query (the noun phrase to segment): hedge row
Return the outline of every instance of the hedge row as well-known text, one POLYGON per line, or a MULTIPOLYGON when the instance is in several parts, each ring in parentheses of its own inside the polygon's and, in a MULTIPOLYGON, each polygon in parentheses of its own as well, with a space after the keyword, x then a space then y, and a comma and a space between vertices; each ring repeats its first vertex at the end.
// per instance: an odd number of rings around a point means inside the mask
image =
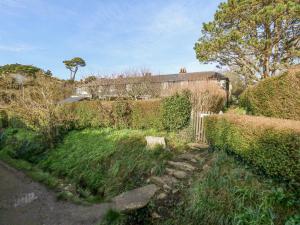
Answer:
POLYGON ((62 118, 72 124, 71 126, 76 129, 105 127, 124 128, 145 129, 167 130, 171 131, 178 130, 187 126, 189 123, 191 112, 191 104, 189 100, 189 96, 185 94, 181 95, 177 94, 163 100, 123 101, 86 101, 62 105, 62 118))
POLYGON ((256 85, 252 87, 247 88, 244 92, 240 97, 240 105, 246 109, 249 114, 256 115, 261 115, 270 117, 274 117, 288 119, 300 120, 300 73, 299 69, 297 70, 291 70, 279 76, 268 78, 260 82, 256 85))
POLYGON ((212 116, 205 118, 205 128, 208 141, 211 145, 217 149, 228 151, 236 154, 246 161, 248 161, 258 169, 262 170, 268 175, 281 178, 287 181, 300 184, 300 121, 287 120, 263 117, 247 116, 226 114, 224 115, 212 116))

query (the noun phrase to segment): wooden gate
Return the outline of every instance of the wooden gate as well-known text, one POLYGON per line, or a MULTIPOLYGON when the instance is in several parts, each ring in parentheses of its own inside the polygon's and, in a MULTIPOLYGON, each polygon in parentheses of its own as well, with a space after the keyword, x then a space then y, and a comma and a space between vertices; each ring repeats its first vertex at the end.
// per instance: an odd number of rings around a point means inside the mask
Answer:
POLYGON ((206 136, 205 138, 204 121, 204 117, 210 115, 214 113, 210 112, 205 112, 193 111, 192 114, 192 124, 195 137, 196 142, 207 143, 206 136))

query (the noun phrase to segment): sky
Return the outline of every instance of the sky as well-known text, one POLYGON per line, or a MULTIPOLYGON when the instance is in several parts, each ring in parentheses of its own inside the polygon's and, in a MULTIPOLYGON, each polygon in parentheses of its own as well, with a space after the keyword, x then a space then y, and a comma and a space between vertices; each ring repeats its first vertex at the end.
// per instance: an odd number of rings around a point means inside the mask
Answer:
POLYGON ((89 75, 109 75, 131 70, 148 69, 155 74, 164 74, 177 73, 181 67, 185 67, 188 72, 199 71, 216 70, 215 64, 200 64, 197 60, 193 48, 195 43, 200 36, 202 23, 212 20, 215 11, 222 0, 75 0, 0 0, 0 65, 15 63, 34 65, 46 70, 50 69, 56 77, 66 79, 70 76, 62 61, 76 57, 80 57, 84 59, 87 65, 78 72, 77 79, 83 78, 89 75))

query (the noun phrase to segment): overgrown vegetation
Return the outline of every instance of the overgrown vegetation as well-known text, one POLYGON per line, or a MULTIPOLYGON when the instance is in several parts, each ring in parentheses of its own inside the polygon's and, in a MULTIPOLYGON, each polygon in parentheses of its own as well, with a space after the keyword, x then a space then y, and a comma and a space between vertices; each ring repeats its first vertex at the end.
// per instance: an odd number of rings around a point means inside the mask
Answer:
POLYGON ((68 124, 72 124, 73 128, 80 129, 88 127, 93 128, 107 127, 122 128, 145 129, 150 129, 174 131, 186 128, 189 124, 191 113, 191 109, 192 107, 189 94, 187 92, 182 94, 177 93, 174 95, 161 100, 128 101, 124 100, 110 101, 89 101, 67 104, 63 108, 61 117, 69 120, 68 124))
POLYGON ((297 225, 300 221, 299 214, 299 199, 296 193, 288 189, 285 185, 276 183, 270 179, 255 175, 247 166, 228 155, 223 151, 214 153, 214 159, 211 168, 203 178, 196 181, 191 189, 186 193, 185 200, 181 206, 174 206, 172 218, 163 221, 159 221, 155 224, 174 225, 179 224, 202 225, 212 224, 229 225, 247 225, 251 224, 255 225, 276 224, 297 225))
POLYGON ((142 132, 138 130, 127 130, 129 129, 118 130, 110 128, 104 129, 87 129, 79 131, 72 131, 66 135, 62 143, 53 149, 45 148, 40 138, 35 132, 21 129, 7 129, 1 134, 0 159, 19 167, 18 164, 26 164, 26 170, 32 170, 43 171, 42 178, 38 176, 36 180, 46 179, 42 181, 49 184, 47 177, 51 180, 54 178, 74 185, 72 189, 62 193, 62 197, 72 198, 70 197, 79 196, 88 200, 93 200, 95 196, 99 199, 108 199, 124 191, 132 189, 143 185, 151 174, 161 174, 164 170, 166 160, 170 158, 174 152, 169 151, 159 148, 152 150, 146 149, 145 135, 162 135, 167 136, 168 146, 174 150, 182 147, 185 144, 172 134, 160 133, 160 134, 153 130, 146 130, 142 132))
POLYGON ((211 116, 206 118, 205 125, 207 138, 210 144, 215 148, 235 153, 244 160, 250 162, 253 166, 271 176, 283 179, 299 186, 300 180, 300 122, 298 121, 274 119, 262 117, 246 116, 227 114, 221 116, 211 116))
POLYGON ((296 69, 291 69, 283 74, 279 76, 266 79, 260 82, 256 85, 248 88, 240 97, 240 105, 246 109, 250 114, 289 119, 300 120, 300 68, 296 69))

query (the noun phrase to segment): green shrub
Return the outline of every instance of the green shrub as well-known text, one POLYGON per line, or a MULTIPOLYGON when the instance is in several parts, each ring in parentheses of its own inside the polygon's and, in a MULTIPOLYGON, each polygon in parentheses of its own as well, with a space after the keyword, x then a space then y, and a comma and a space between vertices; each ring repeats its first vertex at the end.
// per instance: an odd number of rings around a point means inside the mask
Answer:
POLYGON ((287 72, 279 76, 265 79, 266 80, 261 81, 256 85, 252 87, 247 88, 244 92, 240 97, 240 105, 246 109, 249 114, 289 119, 300 120, 300 71, 296 72, 287 72))
POLYGON ((65 123, 68 123, 70 127, 76 129, 93 128, 108 127, 142 129, 153 129, 162 130, 161 100, 126 101, 122 100, 123 101, 86 101, 62 105, 61 115, 64 119, 65 123))
POLYGON ((177 93, 175 95, 165 98, 162 103, 162 117, 163 121, 162 121, 164 129, 169 130, 178 130, 183 128, 189 125, 191 113, 192 105, 190 101, 190 94, 187 92, 185 92, 181 94, 177 93))
POLYGON ((207 139, 212 146, 216 148, 232 152, 249 162, 257 168, 272 176, 279 177, 291 182, 300 182, 300 122, 297 121, 274 119, 263 117, 246 116, 225 114, 221 116, 210 116, 205 119, 205 127, 207 139))
POLYGON ((146 101, 142 100, 144 101, 136 101, 132 103, 132 128, 137 129, 153 129, 161 130, 162 128, 162 121, 161 104, 161 100, 150 100, 146 101))
POLYGON ((4 148, 9 149, 9 154, 11 158, 25 160, 32 163, 33 162, 37 162, 40 158, 41 156, 49 146, 44 142, 43 137, 32 131, 27 129, 20 129, 10 128, 8 129, 7 129, 2 133, 1 138, 0 147, 4 148))
POLYGON ((0 110, 0 128, 7 128, 8 126, 8 115, 6 111, 4 110, 0 110))
POLYGON ((121 100, 122 101, 117 101, 113 102, 113 105, 112 110, 114 119, 115 127, 118 128, 129 128, 131 125, 132 110, 130 105, 129 102, 121 100))

